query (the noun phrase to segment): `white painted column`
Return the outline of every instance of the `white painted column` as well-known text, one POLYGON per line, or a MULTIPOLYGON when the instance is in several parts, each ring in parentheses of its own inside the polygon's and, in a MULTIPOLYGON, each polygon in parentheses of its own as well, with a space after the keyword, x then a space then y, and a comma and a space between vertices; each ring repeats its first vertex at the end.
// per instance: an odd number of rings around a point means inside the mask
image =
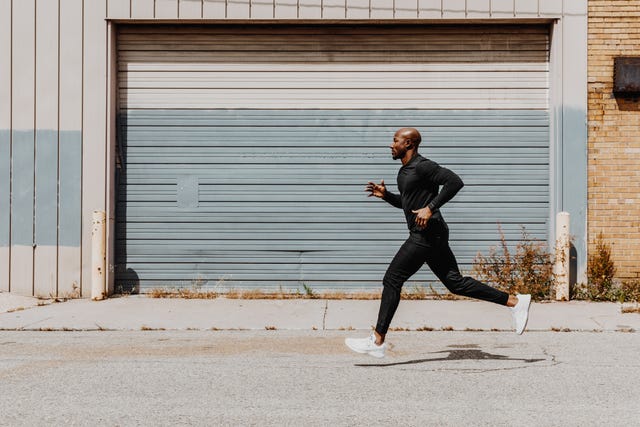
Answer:
POLYGON ((106 213, 103 211, 94 211, 93 216, 91 237, 92 247, 92 254, 91 258, 92 266, 92 289, 91 296, 92 300, 102 300, 106 295, 106 253, 105 242, 106 238, 105 227, 106 213))
POLYGON ((569 301, 570 257, 570 236, 569 232, 570 226, 570 216, 568 212, 559 212, 556 217, 556 257, 555 261, 556 289, 556 300, 569 301))

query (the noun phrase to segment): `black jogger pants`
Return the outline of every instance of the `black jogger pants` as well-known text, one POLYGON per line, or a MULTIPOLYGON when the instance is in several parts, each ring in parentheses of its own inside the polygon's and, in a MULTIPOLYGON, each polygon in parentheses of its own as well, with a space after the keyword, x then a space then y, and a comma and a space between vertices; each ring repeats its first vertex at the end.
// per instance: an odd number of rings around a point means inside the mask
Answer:
POLYGON ((499 304, 506 305, 510 295, 470 277, 463 277, 460 272, 454 255, 449 247, 448 238, 449 231, 445 222, 440 220, 430 220, 425 233, 412 233, 400 248, 388 268, 383 280, 383 289, 376 331, 380 334, 386 334, 399 303, 401 290, 404 283, 426 263, 437 277, 452 293, 499 304))

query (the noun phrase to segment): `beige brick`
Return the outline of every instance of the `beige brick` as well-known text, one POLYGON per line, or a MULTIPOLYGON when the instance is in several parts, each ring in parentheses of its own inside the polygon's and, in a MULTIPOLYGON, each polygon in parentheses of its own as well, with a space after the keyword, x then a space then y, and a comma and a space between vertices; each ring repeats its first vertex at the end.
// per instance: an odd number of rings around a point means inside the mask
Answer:
POLYGON ((640 277, 639 263, 640 257, 640 211, 640 178, 640 152, 629 151, 630 148, 640 149, 640 103, 627 102, 636 111, 621 111, 618 102, 612 94, 613 78, 613 58, 622 55, 640 55, 640 0, 589 0, 588 7, 588 193, 589 252, 594 250, 594 236, 602 230, 605 239, 614 245, 613 256, 619 278, 640 277))

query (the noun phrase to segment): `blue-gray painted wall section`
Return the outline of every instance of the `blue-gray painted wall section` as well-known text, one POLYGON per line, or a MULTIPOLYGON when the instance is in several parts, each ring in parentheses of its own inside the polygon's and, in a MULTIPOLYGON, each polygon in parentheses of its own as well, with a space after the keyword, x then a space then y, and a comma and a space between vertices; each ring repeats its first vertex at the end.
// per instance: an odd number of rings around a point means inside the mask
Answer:
POLYGON ((8 246, 10 241, 10 201, 11 145, 11 135, 9 130, 0 130, 0 246, 8 246))
POLYGON ((32 129, 28 131, 13 131, 12 140, 12 197, 11 212, 11 241, 12 245, 26 245, 31 246, 34 242, 34 231, 33 227, 34 209, 34 155, 35 133, 32 129))
POLYGON ((53 130, 13 131, 13 144, 10 130, 0 130, 0 246, 17 245, 29 245, 80 247, 81 237, 81 219, 82 137, 80 131, 57 131, 53 130))
POLYGON ((59 219, 59 246, 80 247, 81 238, 82 166, 82 135, 80 131, 60 131, 59 148, 59 209, 58 213, 59 219))
POLYGON ((57 203, 58 163, 58 132, 50 130, 36 130, 36 137, 35 166, 35 243, 38 245, 55 245, 57 241, 58 215, 57 203))

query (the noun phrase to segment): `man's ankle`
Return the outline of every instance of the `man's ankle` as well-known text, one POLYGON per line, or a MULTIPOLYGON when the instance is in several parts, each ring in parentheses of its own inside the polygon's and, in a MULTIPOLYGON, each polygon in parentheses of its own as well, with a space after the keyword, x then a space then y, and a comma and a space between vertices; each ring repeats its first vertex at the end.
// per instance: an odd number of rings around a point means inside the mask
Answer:
POLYGON ((384 343, 385 335, 380 334, 375 330, 374 329, 374 333, 375 341, 376 345, 381 345, 384 343))

